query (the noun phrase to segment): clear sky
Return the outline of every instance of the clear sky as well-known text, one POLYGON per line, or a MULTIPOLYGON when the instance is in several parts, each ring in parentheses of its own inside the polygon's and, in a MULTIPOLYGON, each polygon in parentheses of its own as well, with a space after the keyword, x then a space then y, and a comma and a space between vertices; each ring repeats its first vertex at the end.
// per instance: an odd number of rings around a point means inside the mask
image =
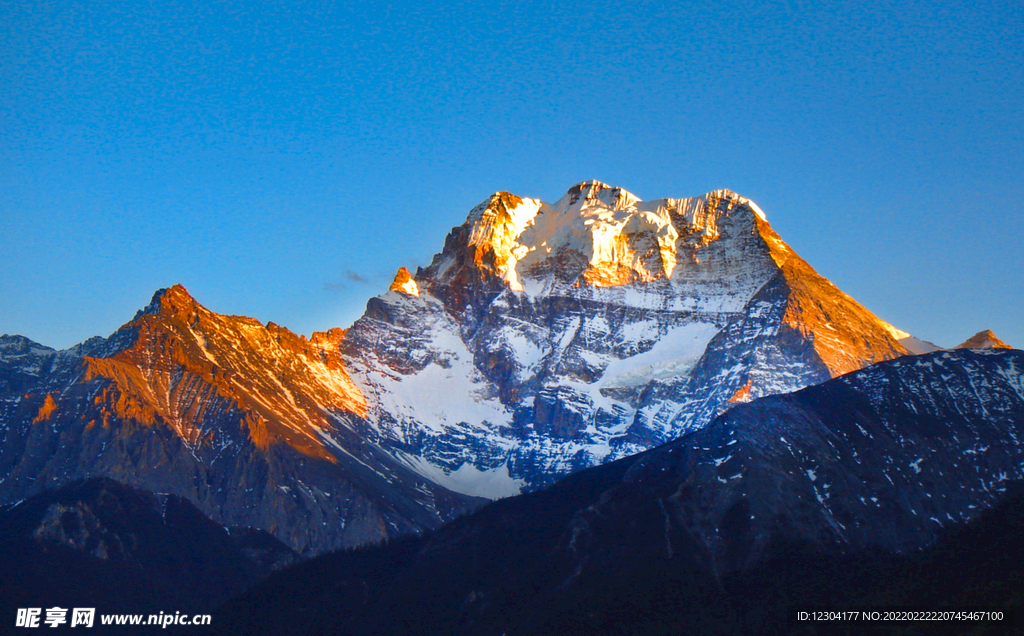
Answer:
POLYGON ((705 2, 302 2, 70 2, 41 0, 0 4, 0 333, 19 333, 58 348, 117 329, 161 287, 182 282, 207 308, 283 324, 301 333, 350 324, 400 267, 425 265, 472 206, 499 189, 553 201, 577 181, 598 178, 645 198, 693 196, 725 186, 757 201, 783 238, 819 271, 880 316, 919 337, 950 347, 985 327, 1020 348, 1024 340, 1024 2, 1001 2, 705 2))

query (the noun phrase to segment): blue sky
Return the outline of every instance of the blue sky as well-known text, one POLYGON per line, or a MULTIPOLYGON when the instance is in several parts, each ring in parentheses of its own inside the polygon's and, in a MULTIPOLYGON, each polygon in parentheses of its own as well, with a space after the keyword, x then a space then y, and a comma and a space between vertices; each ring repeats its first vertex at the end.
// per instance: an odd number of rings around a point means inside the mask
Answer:
POLYGON ((950 347, 984 327, 1024 347, 1024 138, 1024 6, 1019 2, 810 3, 791 1, 752 3, 379 2, 345 5, 327 2, 41 2, 0 6, 0 296, 0 333, 19 333, 58 348, 117 329, 159 288, 181 282, 209 309, 275 321, 301 333, 352 323, 369 297, 385 290, 397 267, 424 265, 471 207, 498 189, 553 201, 575 182, 597 178, 647 198, 692 196, 725 186, 757 201, 782 237, 823 274, 878 315, 918 336, 950 347))

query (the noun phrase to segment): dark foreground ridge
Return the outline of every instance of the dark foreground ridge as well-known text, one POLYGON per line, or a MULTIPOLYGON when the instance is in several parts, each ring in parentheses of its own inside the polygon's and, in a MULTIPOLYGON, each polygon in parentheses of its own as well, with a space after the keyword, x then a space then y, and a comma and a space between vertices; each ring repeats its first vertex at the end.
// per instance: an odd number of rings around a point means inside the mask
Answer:
POLYGON ((873 626, 855 622, 824 628, 793 623, 790 613, 799 607, 917 606, 927 609, 1020 608, 1024 559, 1024 507, 1019 440, 1024 438, 1024 352, 991 350, 944 352, 886 362, 789 395, 765 398, 730 410, 704 429, 643 454, 574 474, 545 490, 497 502, 426 535, 397 540, 376 548, 330 554, 276 574, 221 610, 214 618, 214 632, 224 634, 915 634, 1008 633, 1006 624, 908 623, 873 626))
POLYGON ((295 563, 297 555, 267 532, 246 528, 227 529, 211 521, 186 500, 172 495, 159 495, 128 487, 103 477, 73 483, 0 510, 0 615, 5 629, 13 626, 17 608, 92 607, 100 613, 206 612, 278 568, 295 563))

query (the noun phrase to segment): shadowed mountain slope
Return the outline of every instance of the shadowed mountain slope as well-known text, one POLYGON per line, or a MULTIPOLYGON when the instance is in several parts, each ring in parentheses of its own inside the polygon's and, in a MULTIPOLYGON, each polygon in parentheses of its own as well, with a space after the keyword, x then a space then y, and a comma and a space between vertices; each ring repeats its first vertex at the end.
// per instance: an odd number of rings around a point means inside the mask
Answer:
POLYGON ((76 482, 0 509, 0 604, 4 616, 12 621, 18 607, 94 607, 99 612, 205 612, 275 570, 297 561, 297 555, 265 532, 243 528, 227 529, 209 520, 187 501, 174 495, 154 495, 103 478, 76 482))
POLYGON ((677 634, 681 625, 694 634, 815 633, 789 624, 786 611, 796 605, 958 603, 1010 606, 1020 601, 1018 563, 996 568, 1000 554, 1020 554, 1021 498, 1006 489, 1024 475, 1024 352, 991 350, 942 352, 883 363, 792 394, 768 397, 731 409, 709 426, 649 452, 574 474, 545 490, 493 503, 426 536, 400 540, 383 547, 325 556, 278 574, 228 606, 219 616, 220 633, 485 634, 604 633, 677 634), (1002 505, 977 527, 970 525, 985 509, 1002 505), (985 588, 957 587, 988 580, 985 588))

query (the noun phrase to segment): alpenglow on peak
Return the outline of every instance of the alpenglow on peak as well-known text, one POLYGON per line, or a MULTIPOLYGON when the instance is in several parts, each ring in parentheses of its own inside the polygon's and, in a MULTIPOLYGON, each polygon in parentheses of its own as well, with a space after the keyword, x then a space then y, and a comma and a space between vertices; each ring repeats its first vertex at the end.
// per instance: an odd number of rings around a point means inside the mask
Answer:
POLYGON ((687 268, 687 263, 699 264, 712 253, 703 249, 724 235, 756 231, 759 223, 766 223, 764 214, 755 203, 728 190, 717 190, 701 196, 681 199, 667 198, 645 201, 623 189, 594 180, 576 183, 554 204, 499 191, 471 210, 464 224, 451 232, 444 249, 427 269, 427 276, 438 281, 457 282, 462 279, 495 276, 514 291, 545 295, 565 284, 603 287, 673 278, 678 270, 687 268))
POLYGON ((537 487, 571 471, 644 450, 707 424, 723 410, 764 396, 796 390, 909 352, 904 343, 913 337, 884 322, 814 271, 770 226, 754 202, 726 189, 695 197, 644 201, 626 190, 597 181, 583 181, 552 203, 499 191, 472 209, 461 225, 453 228, 429 265, 412 274, 400 270, 388 292, 368 301, 366 313, 347 331, 341 350, 352 379, 367 399, 367 416, 377 437, 391 442, 420 473, 457 492, 494 498, 537 487))

